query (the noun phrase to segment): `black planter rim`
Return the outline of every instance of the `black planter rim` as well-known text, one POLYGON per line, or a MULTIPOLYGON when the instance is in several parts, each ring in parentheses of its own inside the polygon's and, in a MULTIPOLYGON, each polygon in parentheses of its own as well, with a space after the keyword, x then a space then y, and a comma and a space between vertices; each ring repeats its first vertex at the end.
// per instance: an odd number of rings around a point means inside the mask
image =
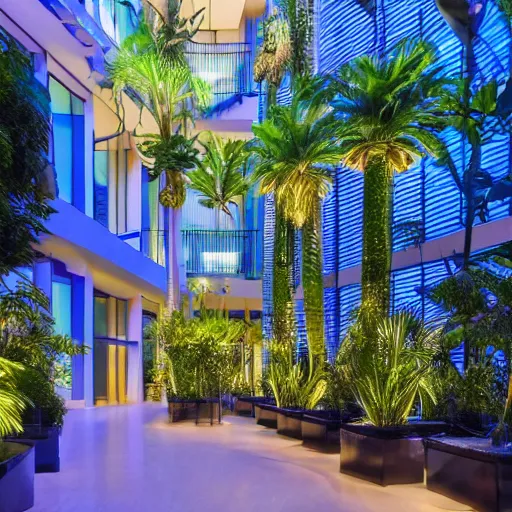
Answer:
POLYGON ((371 424, 353 423, 343 423, 339 429, 356 434, 383 440, 394 440, 414 438, 425 438, 445 433, 450 429, 449 425, 443 422, 412 422, 401 426, 387 427, 377 427, 371 424))

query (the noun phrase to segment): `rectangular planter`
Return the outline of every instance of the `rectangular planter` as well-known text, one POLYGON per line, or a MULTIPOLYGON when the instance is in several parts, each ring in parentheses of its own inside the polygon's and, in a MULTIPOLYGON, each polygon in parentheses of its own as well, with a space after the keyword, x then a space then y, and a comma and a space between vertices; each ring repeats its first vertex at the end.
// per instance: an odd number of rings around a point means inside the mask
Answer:
POLYGON ((257 424, 264 426, 268 428, 272 428, 277 429, 277 407, 273 405, 258 403, 255 406, 255 416, 257 424))
POLYGON ((304 443, 340 449, 340 430, 342 422, 341 419, 332 419, 327 416, 313 415, 308 413, 303 415, 301 423, 301 434, 304 443))
POLYGON ((464 438, 425 439, 425 464, 426 484, 428 489, 470 506, 478 512, 510 512, 512 508, 512 453, 491 447, 489 439, 464 438))
POLYGON ((296 439, 302 440, 302 429, 301 424, 304 411, 278 408, 276 411, 277 415, 277 432, 282 435, 296 439))
POLYGON ((253 397, 237 397, 234 410, 235 414, 239 416, 254 417, 254 404, 252 400, 249 399, 253 397))
POLYGON ((195 421, 196 424, 205 423, 213 424, 222 422, 221 409, 218 399, 184 400, 178 399, 168 400, 169 423, 174 423, 186 421, 195 421))
POLYGON ((422 482, 424 474, 424 455, 423 438, 443 432, 448 427, 444 423, 419 423, 397 428, 378 428, 366 425, 352 424, 342 425, 341 429, 340 472, 353 476, 384 486, 398 484, 408 484, 422 482))

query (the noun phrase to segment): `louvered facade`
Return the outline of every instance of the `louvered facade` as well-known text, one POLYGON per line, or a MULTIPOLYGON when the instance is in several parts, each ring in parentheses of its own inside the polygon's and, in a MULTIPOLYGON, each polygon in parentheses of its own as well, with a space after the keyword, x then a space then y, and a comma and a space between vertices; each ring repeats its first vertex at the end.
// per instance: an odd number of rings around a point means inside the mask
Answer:
MULTIPOLYGON (((319 24, 317 38, 318 72, 333 73, 341 65, 362 54, 388 50, 405 36, 423 38, 437 46, 441 65, 448 76, 460 76, 464 71, 464 51, 461 43, 440 13, 434 0, 323 0, 317 3, 319 24)), ((443 246, 444 240, 463 229, 464 202, 460 192, 448 170, 436 166, 432 160, 425 159, 407 172, 395 176, 393 225, 395 255, 394 263, 391 304, 394 310, 406 307, 415 308, 427 318, 434 318, 440 311, 421 295, 422 290, 447 276, 449 271, 440 254, 438 262, 430 256, 422 265, 420 257, 411 265, 404 265, 404 250, 412 251, 414 244, 424 245, 439 239, 439 247, 443 246)), ((362 242, 363 175, 350 169, 338 168, 332 194, 324 202, 324 271, 327 287, 325 291, 326 317, 326 335, 329 357, 333 357, 350 323, 351 313, 360 302, 360 270, 362 242)), ((511 40, 509 27, 493 0, 488 0, 486 12, 475 47, 478 70, 475 80, 475 87, 496 78, 503 87, 510 74, 511 40)), ((495 181, 510 173, 511 146, 509 135, 491 137, 484 146, 482 168, 490 173, 495 181)), ((457 133, 446 131, 446 138, 460 175, 469 156, 468 148, 457 133)), ((491 203, 489 224, 482 229, 493 229, 492 222, 510 215, 511 209, 510 201, 491 203)), ((509 237, 503 232, 503 242, 509 237)))

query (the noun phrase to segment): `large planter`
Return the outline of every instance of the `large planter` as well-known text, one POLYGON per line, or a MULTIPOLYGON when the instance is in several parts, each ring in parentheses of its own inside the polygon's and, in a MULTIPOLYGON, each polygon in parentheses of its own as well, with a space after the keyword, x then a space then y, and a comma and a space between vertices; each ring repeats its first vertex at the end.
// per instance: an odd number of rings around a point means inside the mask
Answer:
POLYGON ((255 416, 257 424, 264 426, 268 428, 272 428, 277 429, 277 412, 278 408, 274 405, 262 403, 255 403, 255 416))
POLYGON ((35 457, 35 473, 51 473, 60 471, 60 427, 54 427, 24 426, 24 432, 15 438, 9 438, 10 441, 34 445, 35 457))
POLYGON ((512 508, 512 452, 492 447, 490 439, 466 438, 425 439, 425 471, 427 488, 432 491, 443 495, 465 504, 480 512, 510 512, 512 508))
POLYGON ((235 397, 236 399, 234 410, 235 414, 239 416, 255 417, 255 405, 258 403, 266 403, 270 401, 270 399, 263 397, 244 396, 235 397))
POLYGON ((9 458, 0 463, 0 512, 22 512, 31 508, 34 504, 34 469, 35 463, 33 446, 27 444, 6 442, 4 446, 7 447, 9 458))
POLYGON ((222 411, 219 399, 215 398, 193 400, 181 399, 168 399, 168 405, 169 419, 170 423, 175 423, 190 420, 195 421, 196 425, 202 423, 208 423, 212 425, 215 423, 222 423, 222 411))
POLYGON ((423 482, 424 460, 423 438, 444 433, 449 429, 447 424, 439 422, 417 422, 400 427, 380 428, 368 425, 356 424, 350 424, 342 425, 340 431, 341 440, 340 461, 340 472, 353 476, 384 486, 398 484, 407 484, 423 482))
POLYGON ((302 418, 305 412, 304 410, 284 409, 280 407, 277 411, 277 432, 282 435, 296 439, 302 440, 302 428, 301 426, 302 418))
POLYGON ((309 444, 340 449, 340 430, 343 420, 342 415, 336 411, 308 411, 302 416, 301 427, 301 434, 304 444, 309 444))

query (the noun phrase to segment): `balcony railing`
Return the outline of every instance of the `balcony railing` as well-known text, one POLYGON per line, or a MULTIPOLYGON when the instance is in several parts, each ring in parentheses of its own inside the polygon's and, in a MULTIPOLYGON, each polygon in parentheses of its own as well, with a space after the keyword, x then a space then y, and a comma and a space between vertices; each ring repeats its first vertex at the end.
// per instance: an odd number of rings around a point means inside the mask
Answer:
POLYGON ((166 266, 165 250, 166 232, 162 230, 142 230, 140 236, 140 251, 147 257, 151 259, 159 265, 166 266))
POLYGON ((186 44, 185 54, 193 73, 201 78, 212 87, 212 95, 211 108, 237 97, 253 93, 252 62, 252 52, 250 43, 224 43, 210 44, 190 42, 186 44))
POLYGON ((183 247, 187 274, 194 275, 223 275, 230 276, 243 275, 247 278, 252 279, 258 278, 260 273, 258 262, 258 230, 238 230, 224 231, 202 230, 183 230, 183 247))

